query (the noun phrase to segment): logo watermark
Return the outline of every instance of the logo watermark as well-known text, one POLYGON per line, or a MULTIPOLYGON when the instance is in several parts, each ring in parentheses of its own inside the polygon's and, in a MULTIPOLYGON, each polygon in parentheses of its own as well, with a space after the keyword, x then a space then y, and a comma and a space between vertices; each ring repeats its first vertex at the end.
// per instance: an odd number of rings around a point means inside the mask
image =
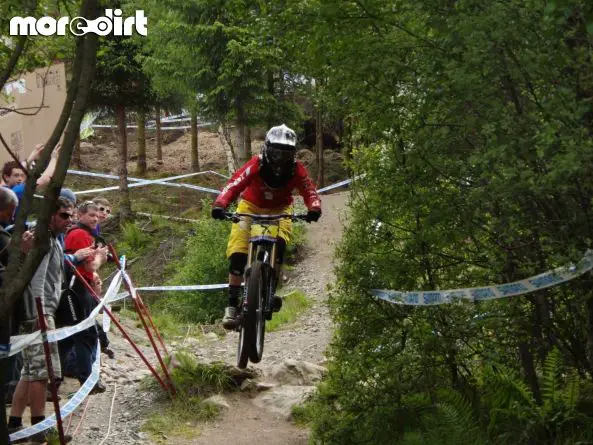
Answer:
POLYGON ((139 34, 143 36, 147 36, 147 19, 144 14, 144 10, 136 10, 134 16, 123 18, 121 9, 105 9, 105 16, 90 21, 83 17, 75 17, 71 20, 68 16, 57 19, 50 17, 44 17, 37 19, 34 17, 13 17, 10 21, 10 36, 32 36, 36 35, 49 36, 56 35, 65 36, 67 27, 72 34, 77 36, 81 36, 87 33, 94 33, 100 36, 104 36, 111 34, 118 36, 129 36, 133 35, 134 29, 139 34))

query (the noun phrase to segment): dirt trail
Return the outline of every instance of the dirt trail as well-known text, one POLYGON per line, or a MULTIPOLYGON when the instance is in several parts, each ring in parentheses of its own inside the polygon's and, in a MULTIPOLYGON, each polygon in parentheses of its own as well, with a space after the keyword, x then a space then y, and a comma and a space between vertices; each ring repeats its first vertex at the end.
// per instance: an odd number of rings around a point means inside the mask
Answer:
MULTIPOLYGON (((303 261, 298 264, 295 274, 287 286, 300 289, 315 300, 312 308, 300 317, 293 329, 267 333, 263 361, 257 365, 249 365, 260 369, 263 381, 272 367, 287 359, 302 360, 319 364, 324 364, 324 353, 329 343, 333 329, 327 307, 327 285, 333 281, 333 254, 335 243, 342 237, 342 215, 346 207, 347 193, 340 193, 323 197, 323 216, 317 224, 310 226, 307 232, 307 246, 303 261)), ((306 445, 308 441, 308 430, 300 428, 267 410, 254 405, 247 395, 242 394, 229 399, 229 409, 214 423, 205 425, 200 435, 191 441, 186 440, 172 443, 189 443, 197 445, 252 444, 257 440, 258 445, 306 445)), ((223 344, 212 345, 210 351, 215 348, 227 363, 235 364, 238 334, 228 334, 223 340, 223 344)))

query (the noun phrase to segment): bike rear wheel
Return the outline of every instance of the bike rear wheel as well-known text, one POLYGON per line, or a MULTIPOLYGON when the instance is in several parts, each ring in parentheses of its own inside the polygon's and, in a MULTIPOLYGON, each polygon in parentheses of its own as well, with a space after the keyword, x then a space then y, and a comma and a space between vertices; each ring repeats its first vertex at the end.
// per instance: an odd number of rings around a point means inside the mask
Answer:
POLYGON ((237 366, 242 369, 246 367, 249 359, 257 356, 257 350, 258 334, 257 329, 258 307, 260 312, 263 305, 262 292, 264 287, 262 271, 262 264, 259 260, 252 264, 246 285, 247 287, 246 296, 242 306, 240 315, 242 319, 237 355, 237 366))

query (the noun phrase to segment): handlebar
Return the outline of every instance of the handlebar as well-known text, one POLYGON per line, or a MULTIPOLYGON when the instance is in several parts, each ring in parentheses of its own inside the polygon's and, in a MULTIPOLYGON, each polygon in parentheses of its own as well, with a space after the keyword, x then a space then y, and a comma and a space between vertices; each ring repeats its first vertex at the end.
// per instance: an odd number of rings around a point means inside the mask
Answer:
POLYGON ((290 219, 293 221, 306 221, 307 214, 288 214, 266 215, 251 214, 247 213, 225 212, 225 218, 234 222, 239 222, 241 217, 247 217, 251 218, 256 221, 274 221, 282 219, 290 219))

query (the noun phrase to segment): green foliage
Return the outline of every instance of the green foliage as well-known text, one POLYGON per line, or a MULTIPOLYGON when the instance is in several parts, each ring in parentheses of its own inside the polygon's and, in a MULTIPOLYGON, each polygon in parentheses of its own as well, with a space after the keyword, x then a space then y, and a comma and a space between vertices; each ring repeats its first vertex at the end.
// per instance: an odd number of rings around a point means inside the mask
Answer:
POLYGON ((141 256, 151 244, 153 241, 150 235, 144 232, 137 222, 130 223, 127 223, 123 225, 121 233, 121 240, 118 244, 119 250, 119 254, 125 255, 132 257, 141 256))
POLYGON ((185 3, 172 0, 164 2, 141 2, 152 22, 152 29, 144 43, 146 54, 141 58, 144 69, 150 76, 160 95, 175 92, 181 93, 190 107, 195 108, 203 115, 218 121, 236 120, 251 125, 271 118, 294 121, 300 117, 295 106, 281 98, 283 82, 277 78, 288 61, 278 49, 269 44, 270 37, 261 25, 259 16, 263 16, 266 5, 240 0, 221 2, 214 0, 193 0, 185 3))
POLYGON ((283 296, 283 302, 282 309, 277 313, 273 314, 273 318, 266 323, 266 331, 271 332, 284 328, 295 321, 301 313, 302 313, 311 306, 311 301, 305 294, 298 290, 295 290, 283 296))
POLYGON ((372 1, 348 2, 330 0, 293 2, 284 9, 288 39, 311 60, 311 72, 323 72, 324 80, 320 100, 348 115, 353 148, 351 169, 366 176, 353 185, 350 221, 338 253, 338 281, 330 301, 338 328, 331 352, 330 374, 319 395, 313 425, 314 439, 325 444, 393 443, 471 443, 473 427, 479 431, 474 440, 495 443, 525 443, 560 444, 590 440, 590 395, 579 375, 589 379, 593 366, 590 311, 591 281, 587 276, 540 293, 492 301, 414 308, 379 302, 370 295, 370 289, 426 290, 463 288, 516 281, 579 259, 593 241, 591 224, 593 141, 591 137, 593 78, 589 69, 593 42, 587 28, 593 13, 593 4, 580 0, 544 3, 511 1, 425 2, 372 1), (454 389, 460 399, 444 398, 442 389, 454 389))
MULTIPOLYGON (((229 367, 220 363, 207 364, 198 362, 191 354, 179 353, 174 357, 178 362, 170 375, 177 391, 177 396, 171 400, 163 392, 158 411, 153 412, 142 427, 158 443, 166 443, 169 436, 173 436, 189 438, 196 435, 198 423, 206 420, 210 420, 218 416, 219 410, 214 404, 204 403, 204 399, 213 394, 232 389, 233 385, 229 367)), ((160 387, 153 378, 143 383, 144 390, 160 391, 160 387)))
MULTIPOLYGON (((194 234, 189 237, 185 245, 184 254, 171 268, 175 271, 173 277, 168 281, 169 285, 209 284, 228 283, 228 263, 225 255, 227 242, 230 231, 230 224, 220 223, 212 220, 204 211, 199 221, 192 226, 194 234)), ((227 303, 226 290, 218 291, 182 292, 171 292, 154 304, 155 311, 169 314, 181 323, 194 322, 212 322, 221 315, 223 310, 227 303)))
POLYGON ((176 355, 176 359, 180 364, 173 369, 172 378, 176 388, 183 394, 190 396, 204 397, 212 394, 230 390, 234 388, 234 384, 230 372, 229 366, 222 363, 199 363, 192 355, 181 353, 176 355))

